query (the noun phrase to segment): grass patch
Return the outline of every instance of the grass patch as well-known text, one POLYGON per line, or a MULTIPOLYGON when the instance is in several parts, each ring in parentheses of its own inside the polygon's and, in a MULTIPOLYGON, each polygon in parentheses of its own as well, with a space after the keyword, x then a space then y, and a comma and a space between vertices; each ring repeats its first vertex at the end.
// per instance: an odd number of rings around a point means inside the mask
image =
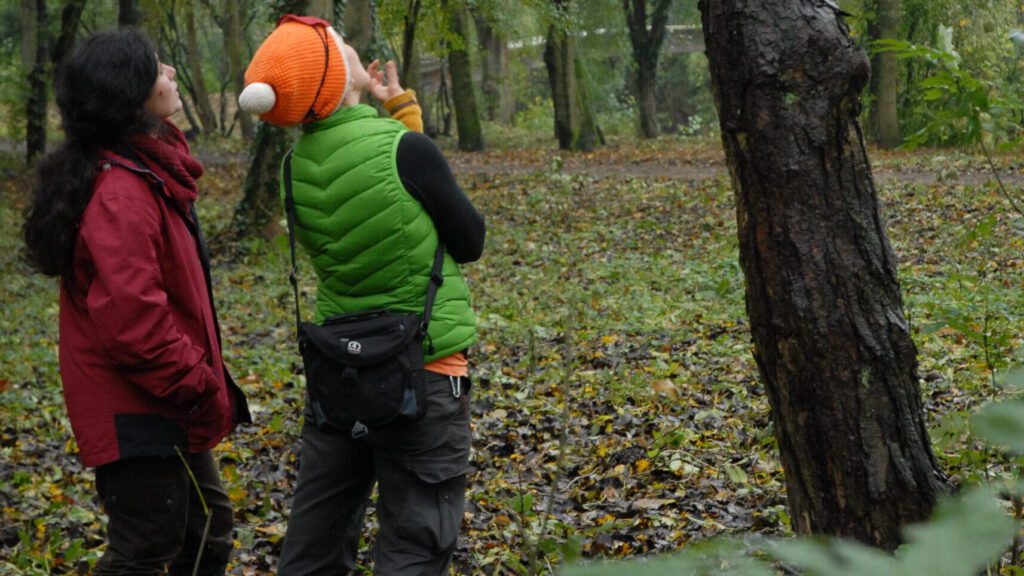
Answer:
MULTIPOLYGON (((650 167, 722 166, 721 152, 706 141, 664 137, 653 143, 612 146, 587 154, 500 150, 481 155, 452 154, 453 164, 481 166, 458 177, 488 221, 487 247, 482 261, 464 267, 479 312, 481 341, 473 352, 475 445, 466 517, 455 560, 456 573, 525 573, 532 559, 556 567, 566 556, 619 557, 674 550, 722 533, 782 534, 788 532, 781 465, 777 459, 766 400, 751 356, 730 186, 722 176, 672 176, 650 167)), ((998 374, 1020 362, 1024 247, 1005 199, 986 183, 959 185, 893 179, 879 184, 917 345, 929 425, 943 464, 965 482, 1013 474, 1012 462, 980 447, 966 421, 983 400, 1005 397, 998 374)), ((14 172, 0 188, 0 366, 0 549, 0 573, 70 573, 84 570, 100 554, 102 517, 92 500, 92 474, 78 466, 62 405, 56 362, 57 283, 31 274, 18 259, 20 219, 28 179, 14 172)), ((256 421, 216 449, 237 515, 235 574, 272 573, 280 547, 295 481, 302 394, 284 238, 226 244, 227 228, 245 170, 243 155, 211 150, 199 211, 215 250, 214 281, 228 364, 251 400, 256 421)), ((884 156, 881 164, 913 172, 933 170, 928 154, 884 156)), ((303 262, 304 309, 311 310, 313 273, 303 262)))

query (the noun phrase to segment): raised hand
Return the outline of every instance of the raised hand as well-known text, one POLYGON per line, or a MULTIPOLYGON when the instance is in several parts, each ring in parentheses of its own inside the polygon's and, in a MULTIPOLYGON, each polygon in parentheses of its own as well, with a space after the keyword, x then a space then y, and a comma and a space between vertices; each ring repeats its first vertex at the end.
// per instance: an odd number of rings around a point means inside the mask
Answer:
POLYGON ((388 61, 385 65, 383 70, 380 69, 380 61, 376 59, 366 68, 370 78, 369 92, 377 100, 382 103, 396 96, 403 94, 405 91, 400 85, 398 76, 397 67, 394 61, 388 61))

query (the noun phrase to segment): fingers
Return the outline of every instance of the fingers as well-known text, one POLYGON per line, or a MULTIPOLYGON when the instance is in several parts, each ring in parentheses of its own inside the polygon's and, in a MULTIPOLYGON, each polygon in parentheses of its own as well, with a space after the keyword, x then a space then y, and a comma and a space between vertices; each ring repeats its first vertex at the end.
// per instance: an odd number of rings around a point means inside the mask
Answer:
POLYGON ((398 75, 397 66, 394 61, 388 61, 385 66, 388 82, 389 85, 399 86, 399 79, 398 75))

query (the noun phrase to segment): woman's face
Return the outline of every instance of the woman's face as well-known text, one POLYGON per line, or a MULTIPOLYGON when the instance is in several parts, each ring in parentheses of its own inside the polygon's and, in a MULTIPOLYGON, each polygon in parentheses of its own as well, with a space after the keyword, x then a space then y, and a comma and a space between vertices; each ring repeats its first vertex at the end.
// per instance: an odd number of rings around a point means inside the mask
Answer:
POLYGON ((150 113, 162 119, 170 116, 182 108, 182 104, 174 77, 176 76, 176 68, 162 63, 158 63, 159 73, 157 79, 145 104, 145 109, 150 113))

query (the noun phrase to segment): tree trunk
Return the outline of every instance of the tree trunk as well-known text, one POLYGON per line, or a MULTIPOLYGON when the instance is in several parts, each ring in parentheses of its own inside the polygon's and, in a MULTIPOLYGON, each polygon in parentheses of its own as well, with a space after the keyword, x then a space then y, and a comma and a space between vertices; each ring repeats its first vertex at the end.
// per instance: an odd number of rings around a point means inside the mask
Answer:
POLYGON ((367 58, 373 45, 375 28, 374 23, 374 5, 372 0, 349 0, 346 7, 344 17, 344 39, 349 44, 362 56, 367 58))
POLYGON ((236 207, 233 217, 232 228, 238 238, 255 235, 265 238, 273 238, 278 232, 277 217, 280 213, 279 184, 280 163, 289 145, 284 130, 262 120, 258 126, 250 157, 250 166, 243 189, 243 197, 236 207))
POLYGON ((458 149, 465 151, 480 151, 484 149, 483 133, 476 99, 472 65, 468 50, 467 16, 465 6, 457 0, 442 0, 441 5, 444 12, 449 15, 453 46, 448 55, 451 71, 453 98, 458 136, 458 149))
POLYGON ((25 103, 26 125, 26 161, 30 163, 37 157, 45 153, 47 140, 46 123, 48 112, 48 89, 50 77, 49 70, 49 56, 48 13, 46 0, 27 0, 23 2, 23 19, 31 24, 26 27, 26 36, 31 35, 25 42, 25 46, 31 46, 31 57, 28 78, 29 88, 25 103))
POLYGON ((408 0, 408 8, 403 19, 404 24, 402 37, 400 71, 400 84, 404 87, 409 88, 416 85, 414 72, 419 68, 415 65, 416 54, 415 45, 415 37, 421 4, 421 0, 408 0))
MULTIPOLYGON (((590 109, 585 89, 580 87, 580 79, 585 77, 581 62, 577 56, 574 36, 568 30, 567 17, 549 24, 545 46, 544 59, 551 89, 554 112, 554 130, 561 149, 566 150, 584 151, 591 150, 596 146, 600 138, 596 122, 590 109)), ((555 7, 557 13, 567 16, 569 9, 571 0, 551 0, 555 7)))
POLYGON ((513 116, 513 100, 509 75, 509 59, 506 39, 503 34, 498 33, 484 18, 475 17, 478 42, 484 55, 484 61, 482 67, 482 82, 481 89, 484 99, 487 119, 503 124, 510 124, 513 116))
MULTIPOLYGON (((238 0, 226 0, 225 5, 225 25, 224 36, 225 50, 229 71, 229 77, 235 96, 235 103, 238 96, 244 88, 245 56, 243 52, 244 36, 243 22, 247 16, 242 11, 242 3, 238 0)), ((239 122, 242 136, 245 141, 252 141, 254 134, 254 121, 252 115, 238 109, 236 112, 239 122)))
POLYGON ((335 11, 334 0, 308 0, 305 14, 323 19, 329 22, 333 21, 335 11))
POLYGON ((139 0, 119 0, 118 5, 118 27, 122 28, 139 26, 141 19, 141 13, 139 0))
POLYGON ((895 258, 889 243, 857 119, 860 93, 869 76, 867 59, 836 12, 819 0, 701 0, 702 21, 723 142, 735 192, 740 250, 756 362, 766 388, 786 476, 788 503, 795 532, 845 536, 892 551, 899 545, 902 525, 926 519, 947 484, 932 452, 923 419, 914 343, 902 307, 895 258))
POLYGON ((22 11, 24 27, 22 40, 23 64, 29 71, 28 78, 29 88, 26 99, 26 160, 30 162, 45 152, 47 144, 47 121, 49 110, 49 86, 59 66, 73 45, 85 5, 85 0, 67 0, 62 7, 60 31, 50 50, 51 39, 48 30, 49 15, 46 0, 23 0, 22 11))
MULTIPOLYGON (((876 142, 880 147, 890 149, 898 147, 902 142, 898 117, 898 60, 894 52, 880 52, 873 55, 872 62, 871 91, 874 97, 872 112, 876 133, 876 142)), ((901 27, 901 11, 900 0, 875 0, 876 17, 869 27, 870 40, 891 39, 899 38, 901 27)))
POLYGON ((189 87, 202 127, 202 132, 211 133, 215 131, 217 126, 217 119, 209 99, 202 70, 202 60, 196 27, 195 12, 195 7, 193 3, 186 3, 185 10, 185 55, 191 81, 189 87))
MULTIPOLYGON (((266 238, 275 237, 279 232, 277 221, 281 210, 279 195, 279 177, 281 161, 290 144, 285 130, 260 120, 249 158, 249 168, 243 190, 243 196, 235 208, 231 226, 235 236, 241 238, 256 235, 266 238)), ((307 0, 287 0, 279 7, 281 13, 304 14, 307 9, 307 0)))
POLYGON ((637 85, 636 89, 640 110, 640 134, 645 138, 653 138, 658 135, 656 87, 657 67, 661 49, 665 39, 668 11, 672 0, 655 0, 648 24, 647 0, 621 0, 625 12, 636 70, 637 85))
POLYGON ((54 44, 51 60, 54 65, 55 74, 65 57, 73 48, 86 3, 86 0, 67 0, 61 10, 61 26, 59 34, 54 44))

